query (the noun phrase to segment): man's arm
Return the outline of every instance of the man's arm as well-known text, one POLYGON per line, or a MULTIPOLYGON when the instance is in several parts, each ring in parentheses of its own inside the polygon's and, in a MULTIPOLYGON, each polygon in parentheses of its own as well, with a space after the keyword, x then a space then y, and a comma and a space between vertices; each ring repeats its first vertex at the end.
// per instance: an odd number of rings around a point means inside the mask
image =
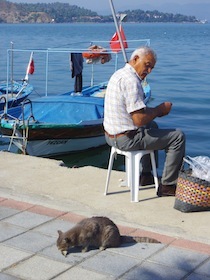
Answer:
POLYGON ((172 105, 172 103, 170 102, 165 102, 153 108, 146 107, 146 108, 136 111, 131 113, 131 116, 135 125, 139 127, 143 126, 147 124, 157 117, 161 117, 166 115, 170 112, 172 105))

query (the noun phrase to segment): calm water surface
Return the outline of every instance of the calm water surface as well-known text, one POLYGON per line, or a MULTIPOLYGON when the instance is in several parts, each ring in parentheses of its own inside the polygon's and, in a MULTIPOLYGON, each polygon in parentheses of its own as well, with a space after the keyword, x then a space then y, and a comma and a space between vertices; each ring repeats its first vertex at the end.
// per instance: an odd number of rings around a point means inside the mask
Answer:
MULTIPOLYGON (((133 40, 139 38, 147 38, 151 40, 151 45, 157 53, 158 57, 158 61, 155 68, 152 73, 148 76, 148 80, 152 89, 153 99, 150 105, 154 106, 164 101, 171 101, 173 104, 173 108, 170 114, 163 118, 157 120, 160 127, 180 128, 185 132, 187 139, 187 154, 191 156, 203 155, 210 156, 210 24, 131 24, 125 23, 124 28, 128 40, 133 40)), ((20 49, 25 48, 30 49, 60 48, 72 46, 77 42, 104 41, 109 41, 115 29, 113 24, 58 24, 54 25, 46 24, 29 25, 23 24, 0 24, 0 37, 1 41, 0 50, 0 80, 5 80, 7 71, 6 67, 7 53, 11 40, 13 43, 13 47, 20 49)), ((48 89, 51 94, 61 93, 72 88, 73 82, 69 68, 69 60, 59 56, 56 58, 50 57, 54 65, 52 69, 49 69, 49 85, 48 89)), ((89 151, 60 158, 70 166, 94 165, 106 167, 108 158, 108 151, 107 146, 93 151, 89 151)), ((35 88, 34 96, 45 94, 45 54, 37 56, 35 51, 34 57, 35 61, 35 73, 31 78, 31 82, 35 88)), ((16 65, 14 72, 14 79, 23 79, 30 52, 21 57, 20 54, 14 57, 14 65, 16 65)), ((107 80, 113 71, 113 61, 97 71, 100 73, 95 79, 95 83, 107 80)), ((85 75, 84 73, 84 81, 89 83, 91 70, 85 75)), ((124 65, 122 60, 119 65, 124 65)))

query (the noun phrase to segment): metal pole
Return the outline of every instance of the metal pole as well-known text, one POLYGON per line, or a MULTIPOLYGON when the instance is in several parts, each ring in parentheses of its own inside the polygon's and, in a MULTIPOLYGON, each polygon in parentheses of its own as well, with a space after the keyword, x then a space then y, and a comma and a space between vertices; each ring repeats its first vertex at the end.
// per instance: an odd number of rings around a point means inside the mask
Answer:
POLYGON ((49 64, 48 66, 49 62, 49 52, 47 48, 46 57, 46 76, 45 91, 45 96, 49 95, 48 94, 48 71, 49 69, 48 68, 49 64))
POLYGON ((11 54, 11 94, 13 98, 13 82, 14 76, 13 78, 14 72, 14 59, 13 46, 13 42, 11 42, 11 51, 12 49, 11 54))
POLYGON ((9 69, 10 55, 10 51, 12 50, 7 50, 7 79, 6 94, 7 98, 6 99, 6 105, 4 113, 8 114, 7 113, 8 109, 8 101, 9 87, 9 69))
POLYGON ((109 0, 112 13, 116 29, 118 34, 119 40, 123 55, 125 63, 129 62, 128 61, 127 57, 123 43, 123 42, 120 32, 118 24, 116 17, 115 9, 114 8, 113 1, 111 0, 109 0))
POLYGON ((91 77, 91 86, 95 85, 94 84, 94 67, 92 62, 91 72, 92 70, 91 77))

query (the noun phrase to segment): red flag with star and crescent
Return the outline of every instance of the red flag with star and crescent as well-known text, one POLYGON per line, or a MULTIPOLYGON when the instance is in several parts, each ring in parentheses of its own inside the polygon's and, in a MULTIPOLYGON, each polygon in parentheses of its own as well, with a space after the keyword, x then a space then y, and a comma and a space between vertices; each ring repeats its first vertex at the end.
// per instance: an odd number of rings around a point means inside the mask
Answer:
MULTIPOLYGON (((110 41, 110 48, 111 48, 113 52, 119 52, 121 49, 121 47, 118 34, 119 33, 115 32, 110 41)), ((128 48, 128 46, 125 35, 124 31, 122 27, 122 25, 120 25, 119 30, 122 40, 124 48, 128 48)))
POLYGON ((34 63, 34 59, 32 58, 28 66, 27 73, 32 75, 34 73, 35 69, 34 63))
POLYGON ((25 77, 25 81, 28 81, 29 77, 29 73, 31 75, 34 73, 35 69, 34 61, 33 56, 33 51, 30 56, 29 62, 27 68, 25 77))

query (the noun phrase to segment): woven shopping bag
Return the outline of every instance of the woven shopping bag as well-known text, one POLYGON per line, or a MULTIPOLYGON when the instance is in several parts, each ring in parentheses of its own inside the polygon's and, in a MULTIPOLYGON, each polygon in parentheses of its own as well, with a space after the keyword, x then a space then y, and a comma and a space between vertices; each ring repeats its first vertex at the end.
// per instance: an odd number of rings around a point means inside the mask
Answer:
MULTIPOLYGON (((195 165, 190 163, 192 163, 192 158, 188 157, 189 158, 184 158, 184 159, 181 170, 180 170, 178 179, 177 184, 175 199, 174 208, 182 212, 210 211, 210 182, 194 176, 194 174, 192 177, 193 171, 192 166, 195 167, 195 165), (190 166, 189 165, 187 169, 184 168, 184 163, 187 162, 190 166)), ((201 169, 200 165, 198 169, 201 169)), ((196 167, 198 167, 197 164, 196 167)))

